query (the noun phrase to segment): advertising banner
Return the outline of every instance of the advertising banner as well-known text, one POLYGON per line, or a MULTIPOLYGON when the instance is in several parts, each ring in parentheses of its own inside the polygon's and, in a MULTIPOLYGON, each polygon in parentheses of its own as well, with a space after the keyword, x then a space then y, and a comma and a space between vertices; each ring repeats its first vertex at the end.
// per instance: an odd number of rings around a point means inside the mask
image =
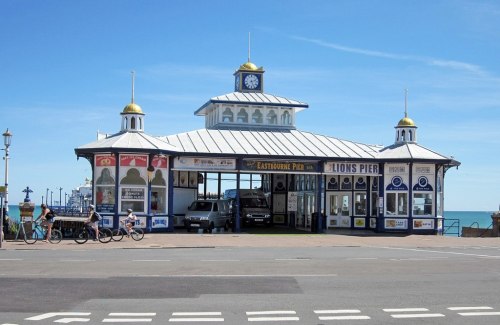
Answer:
POLYGON ((146 155, 127 154, 123 154, 121 155, 120 156, 120 166, 141 167, 147 167, 148 160, 148 156, 146 155))
POLYGON ((318 164, 309 162, 271 161, 244 160, 242 164, 242 170, 251 171, 258 171, 281 172, 295 172, 308 173, 316 172, 318 164))
POLYGON ((209 171, 218 170, 236 170, 236 159, 214 158, 209 158, 199 157, 201 158, 193 157, 179 157, 174 159, 174 169, 179 170, 209 171))
POLYGON ((331 174, 358 175, 377 176, 379 175, 379 165, 376 163, 370 163, 348 162, 328 162, 324 164, 324 173, 326 174, 330 173, 331 174))
POLYGON ((385 219, 385 229, 392 229, 396 230, 403 229, 407 229, 408 227, 408 220, 406 219, 387 219, 389 218, 385 219))

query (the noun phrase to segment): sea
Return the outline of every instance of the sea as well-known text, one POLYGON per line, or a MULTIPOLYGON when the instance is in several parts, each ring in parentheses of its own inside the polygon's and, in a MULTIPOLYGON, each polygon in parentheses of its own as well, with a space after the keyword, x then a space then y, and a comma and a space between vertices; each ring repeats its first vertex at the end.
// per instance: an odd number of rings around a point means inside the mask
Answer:
MULTIPOLYGON (((492 222, 491 215, 495 212, 491 211, 445 211, 444 215, 445 221, 445 229, 449 226, 453 224, 454 226, 449 228, 447 233, 444 235, 456 236, 461 233, 461 227, 469 227, 471 226, 481 228, 488 228, 492 222)), ((20 217, 19 206, 15 205, 9 205, 9 217, 17 221, 21 218, 20 217)), ((34 216, 37 217, 41 212, 40 206, 35 206, 34 216)))

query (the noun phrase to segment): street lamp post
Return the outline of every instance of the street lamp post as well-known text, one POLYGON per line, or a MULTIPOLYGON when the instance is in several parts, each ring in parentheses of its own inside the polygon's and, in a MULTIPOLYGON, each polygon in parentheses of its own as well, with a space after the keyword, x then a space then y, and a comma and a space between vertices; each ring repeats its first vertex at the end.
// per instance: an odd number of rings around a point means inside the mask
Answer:
POLYGON ((59 202, 59 210, 61 210, 62 202, 62 187, 59 188, 60 193, 59 202))
POLYGON ((3 222, 4 216, 8 216, 8 166, 9 152, 9 148, 11 144, 12 135, 7 128, 6 132, 4 133, 3 133, 5 149, 5 178, 4 199, 5 197, 4 203, 4 207, 1 207, 2 210, 0 214, 0 248, 2 247, 1 243, 3 240, 3 233, 4 227, 3 222))
POLYGON ((53 204, 53 191, 49 192, 51 193, 51 202, 50 200, 51 203, 50 205, 52 208, 53 204))
POLYGON ((48 194, 49 190, 47 187, 46 191, 45 204, 48 205, 48 194))
POLYGON ((11 144, 12 135, 7 128, 6 132, 4 133, 3 133, 5 149, 5 158, 4 156, 5 162, 5 198, 4 202, 5 206, 5 214, 3 215, 8 215, 8 168, 9 152, 9 148, 11 144))

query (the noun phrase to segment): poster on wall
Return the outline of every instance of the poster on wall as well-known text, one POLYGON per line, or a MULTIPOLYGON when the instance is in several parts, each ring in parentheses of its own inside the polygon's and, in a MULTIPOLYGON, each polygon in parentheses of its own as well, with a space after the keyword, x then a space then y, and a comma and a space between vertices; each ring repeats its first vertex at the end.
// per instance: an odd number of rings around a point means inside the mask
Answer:
POLYGON ((151 166, 152 166, 156 169, 157 168, 162 169, 166 169, 168 166, 168 161, 166 157, 160 157, 156 156, 152 159, 151 166))
POLYGON ((434 229, 434 220, 432 219, 413 219, 413 228, 417 230, 430 230, 434 229))
POLYGON ((385 228, 388 229, 407 229, 408 227, 408 220, 406 219, 385 219, 385 228))
POLYGON ((115 207, 115 182, 116 160, 115 156, 111 154, 100 154, 94 156, 95 162, 95 198, 96 210, 99 212, 113 212, 115 207))
POLYGON ((365 228, 366 224, 366 222, 365 218, 354 218, 354 227, 359 228, 365 228))
POLYGON ((168 217, 152 217, 152 228, 156 229, 161 228, 168 228, 168 217))

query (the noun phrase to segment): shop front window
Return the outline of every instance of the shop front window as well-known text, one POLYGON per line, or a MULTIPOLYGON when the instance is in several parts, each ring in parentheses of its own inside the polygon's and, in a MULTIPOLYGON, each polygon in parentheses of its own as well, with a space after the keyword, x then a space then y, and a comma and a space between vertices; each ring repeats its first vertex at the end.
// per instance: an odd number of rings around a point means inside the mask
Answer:
POLYGON ((413 203, 413 214, 416 215, 432 215, 433 201, 432 197, 432 193, 416 193, 414 194, 413 203))
POLYGON ((120 185, 121 212, 125 212, 129 209, 131 209, 135 212, 141 213, 145 212, 145 208, 147 184, 145 179, 141 176, 139 170, 135 168, 130 168, 127 172, 126 176, 121 180, 120 185))
POLYGON ((408 212, 408 195, 409 194, 405 193, 391 192, 393 193, 387 193, 387 198, 386 211, 387 215, 403 216, 407 216, 408 212))
POLYGON ((163 174, 161 170, 156 170, 155 175, 151 182, 151 213, 166 213, 166 182, 164 178, 163 179, 163 174))
POLYGON ((367 197, 366 193, 355 193, 354 198, 354 206, 355 210, 354 211, 354 215, 361 216, 365 216, 366 214, 366 202, 367 197))

